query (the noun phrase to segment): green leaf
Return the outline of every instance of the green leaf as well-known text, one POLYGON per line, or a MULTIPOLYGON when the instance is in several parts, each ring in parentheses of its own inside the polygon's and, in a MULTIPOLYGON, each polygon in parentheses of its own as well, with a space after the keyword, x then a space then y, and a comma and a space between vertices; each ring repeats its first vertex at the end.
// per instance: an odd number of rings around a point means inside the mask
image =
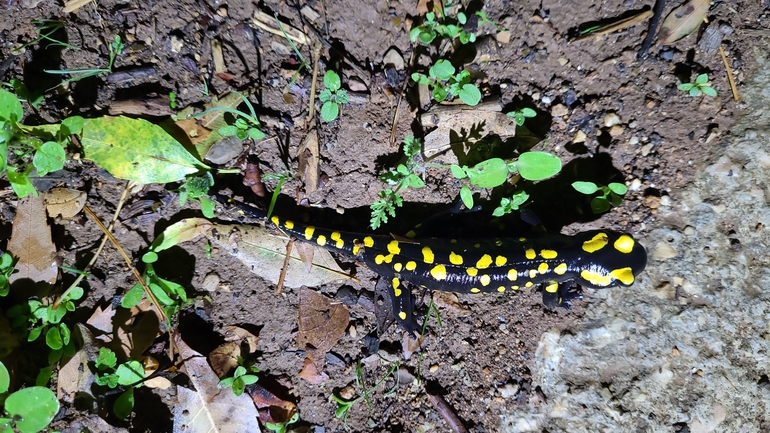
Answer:
POLYGON ((163 183, 179 181, 187 175, 209 167, 203 164, 195 158, 177 141, 158 126, 141 119, 134 119, 121 116, 89 119, 84 121, 82 141, 85 157, 93 161, 117 178, 137 181, 143 183, 163 183))
POLYGON ((151 250, 157 252, 165 250, 181 243, 195 239, 205 233, 207 229, 211 227, 211 223, 207 220, 200 218, 188 218, 177 222, 166 228, 153 242, 151 246, 151 250))
POLYGON ((419 40, 422 44, 427 45, 428 45, 435 39, 437 35, 435 32, 431 31, 421 31, 419 34, 419 40))
POLYGON ((697 76, 695 82, 697 84, 703 85, 707 83, 709 79, 708 76, 709 75, 705 73, 697 76))
POLYGON ((610 209, 610 203, 603 197, 596 197, 591 201, 591 205, 592 211, 596 214, 603 213, 610 209))
POLYGON ((506 162, 500 158, 491 158, 491 159, 483 161, 476 165, 471 169, 466 171, 472 184, 482 188, 493 188, 502 185, 507 179, 509 172, 506 162))
POLYGON ((28 171, 19 174, 15 169, 10 169, 5 173, 15 193, 19 198, 23 198, 29 195, 33 195, 37 196, 38 194, 31 182, 28 175, 28 171))
POLYGON ((48 387, 33 386, 16 391, 6 399, 4 408, 8 414, 17 419, 16 424, 16 428, 22 433, 36 433, 42 430, 48 426, 58 412, 60 406, 55 394, 48 387))
POLYGON ((709 86, 702 86, 701 89, 703 93, 707 95, 712 97, 716 97, 717 96, 717 92, 713 87, 709 86))
POLYGON ((43 325, 39 327, 33 328, 29 333, 27 337, 27 341, 30 342, 37 340, 41 334, 43 329, 43 325))
POLYGON ((410 40, 412 43, 416 42, 423 30, 422 26, 417 26, 410 31, 410 40))
POLYGON ((173 305, 175 302, 159 285, 154 283, 149 283, 149 287, 153 294, 160 303, 166 306, 173 305))
POLYGON ((116 373, 118 377, 118 384, 125 386, 132 385, 144 379, 144 369, 141 363, 135 360, 131 360, 119 365, 116 370, 116 373))
POLYGON ((624 184, 615 182, 611 182, 608 186, 610 190, 619 195, 625 195, 627 192, 627 188, 624 184))
POLYGON ((113 408, 113 413, 120 419, 125 419, 130 416, 134 406, 134 388, 130 388, 127 390, 116 399, 113 408))
POLYGON ((475 85, 471 84, 464 84, 461 89, 459 93, 459 97, 464 103, 470 106, 476 106, 480 101, 482 96, 479 90, 475 85))
POLYGON ((138 283, 126 292, 121 301, 121 307, 129 309, 139 304, 144 295, 143 287, 138 283))
POLYGON ((349 97, 348 92, 343 89, 341 89, 334 93, 334 100, 339 104, 347 104, 349 101, 349 97))
POLYGON ((462 12, 458 12, 457 17, 458 22, 463 25, 467 22, 467 16, 462 12))
POLYGON ((48 173, 63 169, 66 156, 65 151, 59 143, 50 141, 44 143, 36 152, 33 158, 33 163, 39 176, 44 176, 48 173))
POLYGON ((157 262, 158 258, 158 254, 156 252, 152 251, 148 251, 148 252, 144 254, 141 258, 142 262, 146 264, 151 264, 157 262))
POLYGON ((221 379, 218 383, 218 388, 222 389, 232 387, 235 380, 235 378, 233 377, 228 377, 221 379))
POLYGON ((532 181, 543 180, 551 177, 557 174, 561 170, 562 164, 560 159, 556 156, 546 152, 527 152, 520 155, 516 163, 517 170, 523 178, 532 181))
POLYGON ((217 132, 221 135, 221 136, 226 137, 232 136, 237 134, 239 130, 235 125, 227 125, 220 127, 217 132))
POLYGON ((526 118, 531 118, 536 117, 537 113, 534 109, 527 107, 526 107, 518 111, 526 118))
POLYGON ((66 296, 66 299, 71 300, 76 300, 80 299, 84 295, 84 291, 81 287, 77 286, 66 296))
POLYGON ((618 195, 613 192, 610 192, 607 197, 607 199, 611 206, 612 206, 616 207, 621 205, 622 203, 622 198, 618 195))
POLYGON ((73 134, 79 134, 82 130, 84 123, 84 119, 80 116, 73 116, 63 120, 61 123, 60 133, 65 136, 73 134))
POLYGON ((700 88, 696 86, 693 86, 689 91, 689 95, 693 97, 699 96, 702 92, 700 88))
POLYGON ((244 375, 240 378, 246 386, 257 382, 258 380, 258 376, 250 374, 245 374, 247 375, 244 375))
POLYGON ((69 329, 65 323, 60 323, 59 325, 59 329, 64 345, 65 345, 69 344, 70 340, 71 334, 69 329))
POLYGON ((407 178, 407 184, 411 187, 416 189, 423 188, 425 185, 424 181, 418 176, 415 174, 410 174, 407 178))
POLYGON ((592 182, 582 181, 577 181, 572 183, 572 187, 579 192, 583 194, 589 195, 594 193, 600 189, 596 184, 592 182))
POLYGON ((467 185, 463 185, 460 191, 460 198, 464 205, 468 209, 472 209, 474 203, 473 198, 473 194, 467 185))
POLYGON ((98 369, 103 370, 109 368, 114 368, 117 364, 117 357, 115 353, 110 349, 105 347, 101 347, 97 358, 95 364, 98 369))
POLYGON ((0 394, 7 392, 10 384, 10 376, 8 371, 4 364, 5 363, 0 362, 0 394))
POLYGON ((265 135, 261 130, 252 127, 247 130, 247 135, 252 139, 256 141, 256 140, 260 140, 265 137, 265 135))
POLYGON ((429 70, 429 74, 433 77, 443 81, 449 80, 455 73, 455 67, 449 61, 444 59, 439 59, 429 70))
POLYGON ((201 211, 205 217, 210 218, 214 218, 215 212, 216 203, 207 197, 202 195, 199 199, 200 199, 201 207, 201 211))
POLYGON ((341 88, 341 83, 340 78, 338 74, 332 70, 327 70, 324 76, 324 84, 326 88, 334 92, 341 88))
POLYGON ((239 396, 243 394, 245 386, 244 381, 240 378, 236 378, 238 379, 235 379, 232 385, 232 391, 235 396, 239 396))
POLYGON ((23 108, 17 96, 6 90, 0 88, 0 119, 16 122, 20 121, 23 117, 23 108))
POLYGON ((325 122, 330 122, 336 119, 339 113, 339 107, 337 103, 330 101, 326 101, 322 106, 320 115, 325 122))
POLYGON ((50 327, 46 333, 46 343, 48 347, 54 350, 62 349, 63 343, 61 335, 59 331, 58 327, 50 327))
POLYGON ((464 169, 458 165, 454 164, 450 165, 450 170, 453 176, 457 179, 463 179, 467 177, 466 173, 464 169))
POLYGON ((677 86, 678 90, 687 91, 691 90, 695 85, 691 83, 683 83, 677 86))
POLYGON ((447 98, 448 94, 447 90, 444 88, 440 86, 436 86, 433 90, 433 99, 438 102, 442 102, 443 101, 447 98))

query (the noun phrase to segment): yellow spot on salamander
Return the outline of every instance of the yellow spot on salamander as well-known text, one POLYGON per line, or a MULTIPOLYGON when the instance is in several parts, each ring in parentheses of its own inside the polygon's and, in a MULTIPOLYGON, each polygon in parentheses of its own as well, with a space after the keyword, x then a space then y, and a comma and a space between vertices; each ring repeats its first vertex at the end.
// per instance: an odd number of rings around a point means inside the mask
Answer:
POLYGON ((540 256, 545 259, 553 259, 557 257, 557 252, 553 250, 549 250, 545 249, 540 251, 540 256))
POLYGON ((394 240, 392 240, 392 241, 388 243, 387 248, 389 253, 394 254, 400 254, 401 250, 398 241, 394 240))
POLYGON ((389 264, 391 263, 394 257, 394 254, 391 253, 384 257, 384 261, 389 264))
POLYGON ((519 286, 513 285, 515 286, 511 286, 511 289, 515 291, 515 290, 519 290, 519 286))
POLYGON ((385 259, 384 255, 380 254, 379 254, 377 255, 376 255, 374 260, 377 265, 381 265, 383 263, 385 259))
POLYGON ((336 248, 341 249, 344 247, 344 241, 340 239, 335 242, 335 246, 336 248))
POLYGON ((635 278, 632 270, 630 267, 628 267, 613 270, 610 274, 611 276, 618 280, 625 285, 631 285, 634 281, 635 278))
POLYGON ((401 295, 402 291, 403 290, 399 289, 400 284, 400 280, 399 279, 394 277, 392 280, 392 286, 394 290, 394 295, 398 297, 399 296, 401 295))
POLYGON ((628 235, 624 234, 619 237, 614 243, 615 249, 623 253, 631 253, 634 247, 635 243, 634 239, 628 235))
POLYGON ((490 276, 488 275, 482 275, 479 280, 482 285, 484 286, 488 286, 490 284, 491 280, 490 276))
POLYGON ((605 287, 611 284, 613 278, 609 275, 603 275, 597 272, 587 270, 583 270, 580 274, 581 278, 589 282, 593 285, 597 287, 605 287))
POLYGON ((476 266, 479 269, 483 269, 487 268, 491 265, 492 261, 492 257, 488 254, 485 254, 477 261, 476 266))
POLYGON ((508 279, 511 281, 516 281, 518 277, 518 271, 515 269, 510 269, 507 274, 508 279))
POLYGON ((450 239, 450 243, 454 244, 458 242, 457 239, 450 239))
POLYGON ((481 246, 481 244, 479 243, 477 243, 475 244, 474 245, 475 248, 480 248, 481 246))
POLYGON ((421 251, 423 256, 423 261, 426 263, 430 264, 434 262, 434 254, 431 248, 427 246, 424 246, 421 251))
POLYGON ((330 236, 330 239, 337 241, 341 240, 341 233, 338 231, 333 231, 330 236))
POLYGON ((396 272, 400 272, 402 270, 403 266, 401 263, 395 263, 393 266, 393 267, 396 272))
POLYGON ((495 245, 499 247, 503 245, 503 241, 500 239, 496 239, 495 241, 495 245))
POLYGON ((549 269, 549 265, 546 263, 541 263, 538 267, 538 271, 541 275, 542 274, 546 273, 549 269))
POLYGON ((449 261, 454 265, 462 265, 463 263, 463 256, 459 255, 454 252, 450 252, 449 257, 449 261))
POLYGON ((608 237, 606 233, 598 233, 590 240, 584 242, 582 246, 583 250, 589 253, 592 253, 600 250, 607 245, 608 241, 608 237))
POLYGON ((548 285, 544 288, 546 292, 551 293, 556 293, 558 290, 558 283, 552 282, 554 283, 552 283, 548 285))
POLYGON ((326 236, 322 235, 319 235, 316 240, 316 241, 319 246, 323 246, 325 245, 327 240, 326 236))
POLYGON ((536 277, 537 273, 537 271, 533 269, 531 270, 529 270, 529 278, 532 279, 536 277))
POLYGON ((353 244, 352 250, 352 254, 357 257, 360 253, 361 249, 358 239, 354 239, 353 244))
POLYGON ((506 288, 505 286, 499 286, 497 289, 497 291, 501 293, 505 292, 506 288))
POLYGON ((407 316, 407 314, 406 313, 402 311, 403 312, 399 312, 399 318, 402 320, 406 320, 407 316))
POLYGON ((408 261, 405 266, 406 270, 410 271, 414 271, 416 267, 416 262, 412 261, 408 261))
POLYGON ((273 224, 278 225, 280 224, 280 221, 278 216, 272 216, 270 220, 273 224))
POLYGON ((405 236, 408 238, 415 238, 416 236, 416 232, 413 230, 411 230, 407 232, 405 236))
POLYGON ((533 286, 534 284, 530 281, 529 281, 525 283, 525 287, 527 287, 528 288, 533 286))
POLYGON ((503 256, 499 256, 498 254, 495 259, 495 266, 502 266, 506 264, 507 262, 507 258, 503 256))
POLYGON ((374 245, 374 241, 372 237, 370 236, 366 236, 363 241, 365 247, 373 247, 374 245))
POLYGON ((466 269, 466 273, 470 276, 475 277, 478 273, 478 269, 473 267, 470 267, 466 269))
POLYGON ((304 234, 306 240, 308 240, 312 239, 315 229, 315 227, 311 226, 307 226, 309 227, 306 227, 304 234))
POLYGON ((560 264, 554 268, 554 273, 558 274, 556 275, 561 275, 565 274, 567 270, 567 266, 566 263, 562 263, 560 264))
POLYGON ((525 251, 525 256, 528 260, 532 260, 535 259, 536 255, 536 254, 535 250, 530 248, 525 251))
POLYGON ((292 230, 294 227, 294 222, 290 220, 286 220, 284 224, 285 228, 292 230))
POLYGON ((524 237, 520 237, 518 240, 520 241, 518 242, 525 242, 528 240, 524 237))
POLYGON ((445 266, 443 265, 437 265, 431 269, 430 273, 433 278, 440 281, 445 280, 447 275, 445 266))
POLYGON ((472 293, 477 293, 481 292, 481 290, 477 288, 471 288, 470 291, 472 293))

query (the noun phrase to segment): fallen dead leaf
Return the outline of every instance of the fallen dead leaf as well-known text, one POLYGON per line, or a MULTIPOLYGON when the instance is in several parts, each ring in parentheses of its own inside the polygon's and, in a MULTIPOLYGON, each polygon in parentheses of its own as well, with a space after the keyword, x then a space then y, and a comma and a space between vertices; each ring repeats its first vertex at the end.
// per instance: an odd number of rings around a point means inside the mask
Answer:
POLYGON ((318 189, 320 175, 319 168, 320 154, 318 136, 316 129, 311 129, 304 139, 299 147, 297 154, 299 162, 299 169, 300 177, 304 184, 305 188, 305 197, 311 194, 318 189))
POLYGON ((240 344, 236 342, 226 342, 221 344, 209 353, 208 360, 213 370, 218 377, 225 377, 231 371, 235 369, 239 365, 238 358, 242 356, 240 344))
POLYGON ((177 386, 177 393, 178 403, 173 407, 174 419, 174 431, 188 433, 233 432, 261 432, 258 422, 259 413, 252 400, 245 394, 236 397, 231 390, 223 390, 218 388, 219 379, 208 364, 205 357, 191 349, 182 339, 180 334, 174 336, 180 359, 184 360, 182 371, 187 374, 195 390, 181 386, 177 386))
POLYGON ((255 405, 260 409, 259 414, 260 419, 264 422, 280 424, 290 420, 297 411, 296 405, 292 402, 281 399, 258 383, 256 383, 247 388, 247 391, 255 405))
POLYGON ((686 3, 672 10, 662 23, 660 32, 658 37, 659 43, 663 45, 670 44, 692 33, 701 25, 709 10, 711 1, 709 0, 691 0, 686 3))
POLYGON ((254 194, 260 197, 264 197, 266 194, 265 186, 261 178, 261 172, 258 165, 252 162, 247 162, 242 183, 250 188, 254 194))
POLYGON ((222 331, 225 342, 235 342, 239 344, 246 343, 250 354, 256 352, 258 347, 259 337, 247 330, 241 327, 229 325, 224 327, 222 331))
POLYGON ((325 355, 337 342, 344 333, 349 323, 349 312, 343 304, 333 303, 326 297, 304 286, 300 288, 299 303, 299 333, 297 339, 298 346, 307 351, 307 355, 321 372, 325 363, 325 355))
POLYGON ((104 308, 98 306, 86 323, 99 332, 95 337, 101 344, 113 350, 121 361, 129 359, 141 359, 143 352, 152 345, 159 332, 159 324, 158 317, 148 300, 144 298, 138 305, 128 310, 121 308, 116 311, 111 303, 104 308))
MULTIPOLYGON (((213 224, 211 229, 207 231, 206 236, 213 245, 229 253, 245 264, 252 272, 274 284, 278 283, 286 254, 286 243, 290 238, 266 229, 262 226, 213 224)), ((314 253, 312 270, 309 274, 294 247, 292 251, 284 282, 285 287, 297 288, 304 285, 313 287, 348 278, 328 251, 318 247, 314 253)))
POLYGON ((319 384, 325 382, 329 380, 329 376, 322 372, 321 373, 311 359, 306 358, 302 369, 298 375, 301 378, 312 384, 319 384))
POLYGON ((91 388, 95 380, 95 376, 91 371, 89 367, 89 363, 93 363, 98 355, 99 349, 99 345, 88 328, 85 325, 78 323, 76 332, 79 333, 83 341, 83 347, 59 369, 57 377, 57 399, 72 405, 78 393, 92 394, 91 388))
POLYGON ((86 202, 87 196, 85 192, 79 190, 67 188, 55 188, 44 194, 44 200, 48 216, 53 218, 60 215, 64 218, 71 218, 78 214, 83 208, 86 202))
POLYGON ((12 235, 7 247, 10 253, 18 259, 16 266, 17 272, 11 275, 9 279, 10 283, 22 279, 29 279, 35 282, 46 282, 52 284, 56 281, 58 274, 58 266, 56 260, 56 249, 51 239, 51 230, 47 223, 43 197, 29 196, 19 201, 13 224, 12 235))

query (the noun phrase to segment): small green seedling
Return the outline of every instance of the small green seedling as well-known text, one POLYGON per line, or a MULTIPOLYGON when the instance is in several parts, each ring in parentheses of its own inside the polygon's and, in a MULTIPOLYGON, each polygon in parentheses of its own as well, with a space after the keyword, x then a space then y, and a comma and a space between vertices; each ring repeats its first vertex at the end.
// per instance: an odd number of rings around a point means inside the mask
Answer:
POLYGON ((427 12, 423 24, 414 28, 410 31, 410 39, 412 43, 418 42, 424 45, 429 45, 439 36, 451 40, 458 38, 462 44, 466 44, 475 42, 477 34, 464 31, 462 27, 467 21, 466 13, 458 12, 456 21, 443 15, 438 22, 435 12, 427 12))
MULTIPOLYGON (((508 179, 509 175, 517 173, 526 180, 535 181, 547 179, 557 174, 561 169, 561 162, 558 157, 546 152, 524 152, 517 160, 508 162, 500 158, 493 158, 480 162, 473 167, 461 166, 454 164, 450 166, 452 174, 456 179, 468 179, 468 183, 461 186, 460 197, 464 205, 470 210, 474 205, 473 194, 468 184, 481 188, 493 188, 503 185, 508 179)), ((510 199, 504 199, 495 211, 506 213, 518 208, 527 198, 520 194, 514 196, 510 199)))
POLYGON ((420 158, 421 142, 412 136, 408 136, 404 140, 403 150, 406 157, 406 162, 398 165, 396 169, 385 174, 381 177, 382 181, 391 186, 391 188, 382 190, 378 194, 379 199, 370 206, 371 212, 370 225, 372 229, 378 229, 382 223, 387 223, 389 217, 395 217, 396 207, 403 206, 403 200, 400 191, 410 188, 420 189, 426 185, 418 173, 424 173, 424 164, 420 158))
POLYGON ((475 106, 481 101, 481 92, 475 85, 470 83, 470 73, 465 70, 455 73, 457 69, 447 60, 441 59, 429 68, 429 76, 418 72, 412 73, 412 79, 419 84, 428 85, 432 90, 431 95, 436 102, 441 102, 445 100, 451 100, 458 96, 466 105, 475 106))
POLYGON ((11 255, 7 252, 0 255, 0 297, 5 297, 9 292, 10 287, 9 280, 10 277, 15 270, 15 261, 11 255))
POLYGON ((693 97, 699 96, 702 94, 713 97, 717 97, 717 92, 714 88, 709 85, 709 79, 708 74, 704 73, 697 76, 694 83, 683 83, 676 87, 680 90, 689 92, 689 95, 693 97))
POLYGON ((141 386, 144 379, 145 379, 144 368, 140 362, 136 360, 131 360, 117 365, 117 356, 111 349, 101 347, 95 365, 98 371, 95 376, 97 385, 104 386, 114 389, 119 386, 130 387, 115 400, 113 408, 113 412, 119 419, 126 419, 132 412, 134 405, 134 389, 141 386))
POLYGON ((269 430, 278 433, 285 433, 289 425, 299 421, 299 416, 300 418, 299 412, 295 412, 290 419, 282 423, 276 423, 266 422, 265 427, 269 430))
POLYGON ((528 200, 529 196, 525 191, 518 191, 513 194, 511 198, 503 197, 498 207, 494 209, 493 216, 498 217, 511 213, 518 210, 524 203, 528 200))
POLYGON ((188 198, 193 201, 197 201, 200 203, 201 211, 206 218, 214 218, 215 202, 208 197, 209 188, 214 185, 214 179, 210 172, 205 172, 204 174, 188 176, 185 182, 179 187, 179 203, 180 207, 184 206, 187 202, 188 198))
POLYGON ((2 414, 0 414, 0 431, 7 432, 36 433, 45 429, 51 422, 59 410, 60 404, 52 390, 42 386, 34 386, 21 389, 7 395, 10 385, 10 375, 5 365, 0 361, 0 399, 4 401, 2 414))
POLYGON ((177 101, 177 96, 175 92, 170 92, 168 96, 169 96, 169 104, 170 108, 176 110, 178 106, 177 101))
POLYGON ((235 120, 233 124, 222 126, 217 131, 222 137, 235 136, 242 140, 249 138, 256 140, 261 140, 265 135, 259 128, 261 126, 253 106, 249 100, 243 95, 235 91, 231 91, 239 96, 247 107, 249 111, 248 113, 228 107, 212 107, 192 117, 199 118, 213 111, 220 111, 229 113, 235 116, 235 120))
MULTIPOLYGON (((154 270, 153 264, 158 260, 158 255, 154 243, 148 252, 142 256, 142 260, 145 264, 145 269, 143 277, 152 293, 162 307, 165 314, 168 320, 189 302, 185 288, 181 285, 166 279, 161 278, 154 270)), ((144 296, 144 287, 138 282, 125 293, 121 301, 121 307, 129 309, 139 304, 144 296)), ((169 322, 165 324, 170 327, 171 323, 169 322)))
POLYGON ((323 103, 320 114, 322 119, 326 122, 330 122, 338 118, 340 105, 349 103, 349 96, 345 90, 341 88, 341 81, 339 75, 331 70, 327 70, 324 76, 324 88, 319 95, 319 100, 323 103))
POLYGON ((64 28, 65 23, 62 21, 54 19, 37 19, 30 22, 37 27, 37 29, 40 34, 38 37, 14 50, 17 53, 26 48, 45 40, 49 42, 51 46, 55 46, 77 50, 80 48, 56 39, 52 37, 53 34, 64 28))
POLYGON ((592 211, 596 214, 602 213, 607 211, 612 207, 618 207, 622 202, 622 196, 627 193, 627 188, 624 184, 613 182, 606 186, 601 186, 592 182, 578 181, 572 184, 573 188, 579 192, 588 195, 600 192, 600 196, 594 197, 591 201, 591 205, 592 211))
POLYGON ((515 122, 518 126, 522 126, 527 118, 533 118, 538 114, 535 110, 531 108, 526 107, 519 110, 507 113, 507 115, 513 118, 515 122))
POLYGON ((109 55, 108 66, 105 68, 81 69, 59 70, 45 70, 43 71, 50 74, 63 75, 74 75, 68 79, 63 81, 63 83, 71 83, 90 77, 99 75, 105 73, 112 73, 116 57, 121 54, 125 47, 125 45, 119 35, 115 35, 113 41, 108 45, 109 55))
MULTIPOLYGON (((353 400, 346 400, 332 393, 332 399, 336 401, 335 416, 338 418, 342 418, 344 423, 346 421, 347 415, 355 404, 364 399, 371 408, 371 405, 368 398, 385 380, 397 370, 400 364, 399 362, 394 363, 393 365, 383 378, 378 381, 373 387, 367 389, 366 386, 362 364, 359 360, 356 367, 356 385, 362 389, 361 395, 353 400)), ((394 375, 396 382, 393 388, 394 391, 398 385, 398 376, 394 375)))
MULTIPOLYGON (((217 386, 221 389, 227 388, 231 388, 235 396, 239 396, 243 394, 246 385, 250 385, 258 381, 258 376, 250 373, 258 373, 261 371, 255 366, 251 364, 248 368, 240 364, 235 370, 233 376, 224 378, 220 380, 217 386)), ((239 363, 241 363, 243 359, 239 359, 239 363)))

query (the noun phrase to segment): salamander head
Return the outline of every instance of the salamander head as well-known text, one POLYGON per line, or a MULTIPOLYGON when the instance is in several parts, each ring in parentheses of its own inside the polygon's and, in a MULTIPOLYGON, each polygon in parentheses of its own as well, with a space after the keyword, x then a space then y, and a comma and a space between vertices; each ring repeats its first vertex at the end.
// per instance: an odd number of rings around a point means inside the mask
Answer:
POLYGON ((647 261, 647 253, 644 247, 628 234, 603 230, 580 233, 576 235, 582 243, 579 247, 581 256, 579 277, 575 280, 583 286, 593 288, 605 288, 622 286, 627 287, 633 284, 638 276, 645 268, 647 261))

